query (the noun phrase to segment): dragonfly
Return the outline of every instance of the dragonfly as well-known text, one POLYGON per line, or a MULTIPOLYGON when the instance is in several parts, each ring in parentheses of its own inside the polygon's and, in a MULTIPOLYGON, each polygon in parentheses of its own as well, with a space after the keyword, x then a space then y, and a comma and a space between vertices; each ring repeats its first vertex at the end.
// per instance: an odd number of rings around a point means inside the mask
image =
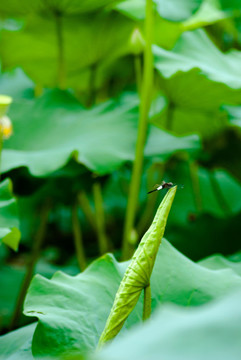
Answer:
POLYGON ((164 189, 169 189, 173 187, 173 186, 177 186, 181 188, 184 188, 184 186, 182 185, 173 184, 172 182, 168 182, 162 181, 162 183, 160 184, 158 184, 154 187, 156 188, 148 192, 149 195, 150 193, 164 189))

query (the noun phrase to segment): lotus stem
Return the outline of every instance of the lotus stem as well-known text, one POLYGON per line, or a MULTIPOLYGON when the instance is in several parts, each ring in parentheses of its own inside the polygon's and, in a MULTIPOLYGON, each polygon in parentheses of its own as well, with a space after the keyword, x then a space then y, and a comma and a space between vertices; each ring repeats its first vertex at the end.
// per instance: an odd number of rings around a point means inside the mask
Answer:
POLYGON ((153 62, 152 47, 153 9, 152 10, 153 5, 152 0, 146 0, 146 19, 145 23, 146 37, 146 45, 144 51, 144 59, 143 78, 141 92, 141 96, 139 117, 137 141, 136 147, 135 158, 131 179, 124 228, 124 233, 122 247, 122 258, 127 259, 132 256, 133 250, 130 244, 130 237, 134 226, 138 201, 139 192, 143 165, 144 149, 146 139, 148 116, 151 100, 153 73, 153 62))
POLYGON ((95 232, 96 230, 96 219, 95 214, 91 207, 90 203, 86 194, 84 191, 81 191, 77 196, 79 204, 86 218, 93 229, 95 232))
POLYGON ((75 203, 72 208, 72 225, 73 229, 74 241, 76 253, 77 258, 80 270, 83 271, 86 267, 86 262, 83 243, 82 236, 82 234, 80 224, 78 217, 78 207, 77 203, 75 203))
POLYGON ((10 325, 8 329, 12 330, 17 327, 22 310, 25 297, 30 283, 32 278, 36 263, 38 259, 46 234, 49 212, 51 207, 51 203, 49 199, 48 199, 41 209, 40 218, 40 224, 34 240, 32 251, 28 261, 27 266, 26 272, 19 294, 16 305, 10 325))
POLYGON ((198 165, 197 163, 193 161, 189 161, 189 168, 192 186, 193 190, 195 205, 198 212, 199 213, 203 212, 202 211, 203 206, 202 205, 202 199, 200 191, 199 177, 198 174, 198 165))
POLYGON ((66 69, 64 55, 64 48, 63 29, 63 18, 61 13, 57 12, 55 13, 56 25, 56 35, 57 41, 58 61, 58 72, 57 70, 58 78, 58 85, 60 89, 65 89, 66 85, 66 69))
POLYGON ((139 55, 134 55, 134 65, 136 81, 137 90, 140 95, 141 93, 141 89, 142 73, 142 68, 141 59, 141 55, 137 54, 139 55))
POLYGON ((96 227, 100 254, 104 254, 108 251, 109 247, 108 245, 108 241, 105 230, 105 222, 104 211, 103 202, 100 183, 97 180, 93 185, 93 193, 95 205, 96 215, 96 227))
POLYGON ((150 284, 144 288, 144 297, 143 314, 143 319, 144 321, 148 319, 151 315, 151 289, 150 284))

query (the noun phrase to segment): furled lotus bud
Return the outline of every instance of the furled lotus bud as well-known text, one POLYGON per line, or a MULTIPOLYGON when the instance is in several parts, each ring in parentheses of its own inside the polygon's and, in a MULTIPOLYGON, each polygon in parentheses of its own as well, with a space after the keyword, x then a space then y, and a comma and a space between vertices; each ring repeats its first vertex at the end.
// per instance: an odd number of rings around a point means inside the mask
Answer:
POLYGON ((139 28, 135 28, 132 33, 130 40, 131 51, 133 55, 138 55, 142 53, 144 49, 145 45, 145 41, 141 33, 139 28))

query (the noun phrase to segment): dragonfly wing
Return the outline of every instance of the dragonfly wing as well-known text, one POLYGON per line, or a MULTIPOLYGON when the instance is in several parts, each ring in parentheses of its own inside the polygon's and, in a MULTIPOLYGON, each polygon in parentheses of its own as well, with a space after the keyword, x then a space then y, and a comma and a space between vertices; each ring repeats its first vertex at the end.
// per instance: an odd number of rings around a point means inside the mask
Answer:
POLYGON ((152 190, 148 192, 148 194, 158 190, 158 187, 160 187, 160 184, 155 184, 157 185, 153 186, 152 190))
POLYGON ((160 185, 161 184, 155 184, 152 188, 152 190, 156 190, 160 185))
POLYGON ((184 185, 182 184, 174 184, 174 186, 176 186, 181 189, 185 188, 184 187, 184 185))

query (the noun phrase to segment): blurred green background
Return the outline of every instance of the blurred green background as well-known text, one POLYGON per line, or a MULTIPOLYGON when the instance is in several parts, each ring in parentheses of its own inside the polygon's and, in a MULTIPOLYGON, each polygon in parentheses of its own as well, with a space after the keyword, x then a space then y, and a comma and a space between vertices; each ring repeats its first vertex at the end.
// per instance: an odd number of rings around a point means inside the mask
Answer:
POLYGON ((0 4, 0 94, 12 96, 13 101, 6 114, 12 120, 13 134, 7 139, 2 139, 0 198, 0 239, 4 244, 0 247, 1 285, 0 312, 0 328, 3 333, 26 322, 20 315, 23 299, 34 271, 50 278, 58 268, 70 274, 76 274, 95 258, 110 250, 118 259, 123 258, 123 231, 129 216, 126 211, 130 196, 130 185, 133 166, 139 159, 135 154, 140 122, 140 108, 145 107, 147 124, 144 134, 144 149, 143 162, 136 187, 138 199, 134 215, 134 224, 128 238, 130 255, 152 221, 155 211, 165 192, 146 193, 163 180, 185 185, 177 193, 168 221, 165 236, 175 247, 193 260, 197 261, 214 253, 230 254, 240 251, 241 206, 241 6, 238 1, 224 0, 169 1, 157 0, 153 1, 152 48, 153 58, 145 71, 147 45, 151 43, 146 35, 148 30, 145 26, 145 1, 139 0, 64 1, 46 0, 30 1, 2 0, 0 4), (150 77, 150 92, 144 74, 150 77))

